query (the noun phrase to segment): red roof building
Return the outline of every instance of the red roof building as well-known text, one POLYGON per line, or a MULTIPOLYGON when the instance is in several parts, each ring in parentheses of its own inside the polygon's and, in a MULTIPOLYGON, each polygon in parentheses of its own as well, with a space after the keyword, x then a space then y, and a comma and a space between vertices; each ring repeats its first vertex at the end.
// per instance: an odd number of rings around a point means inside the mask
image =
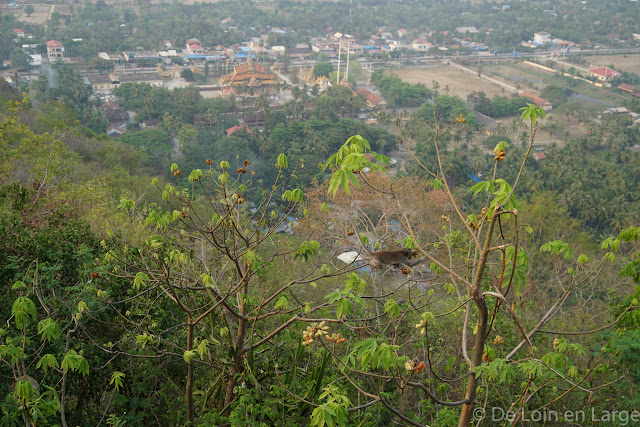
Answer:
POLYGON ((47 56, 49 61, 53 61, 64 58, 64 48, 61 42, 55 40, 51 40, 46 42, 47 50, 47 56))
POLYGON ((385 106, 387 103, 379 96, 371 92, 364 87, 360 87, 356 92, 356 93, 365 97, 367 101, 367 105, 372 108, 385 106))
POLYGON ((23 29, 14 29, 13 31, 17 37, 24 37, 25 35, 25 33, 23 29))
POLYGON ((551 103, 545 99, 531 93, 527 92, 523 92, 518 95, 523 98, 528 98, 532 100, 534 104, 542 109, 546 112, 546 111, 550 111, 553 107, 551 103))
POLYGON ((249 134, 253 134, 253 133, 250 129, 237 125, 233 126, 233 127, 226 129, 227 136, 229 136, 236 132, 240 130, 246 130, 249 134))
POLYGON ((628 84, 624 83, 621 84, 616 87, 621 91, 632 94, 634 93, 634 87, 628 84))
POLYGON ((621 76, 622 74, 610 68, 602 66, 603 67, 595 67, 588 70, 591 76, 593 76, 602 81, 607 81, 615 77, 621 76))

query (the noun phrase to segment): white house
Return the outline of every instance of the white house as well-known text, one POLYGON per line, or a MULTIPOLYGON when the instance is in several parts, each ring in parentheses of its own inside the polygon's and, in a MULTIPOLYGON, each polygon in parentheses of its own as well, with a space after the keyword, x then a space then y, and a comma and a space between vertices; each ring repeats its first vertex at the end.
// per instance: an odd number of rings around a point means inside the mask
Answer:
POLYGON ((552 41, 551 37, 549 33, 544 31, 540 31, 542 32, 538 32, 534 33, 534 37, 533 41, 538 44, 543 45, 550 43, 552 41))
POLYGON ((276 56, 279 56, 285 54, 286 50, 285 46, 272 46, 271 49, 274 53, 275 51, 276 56))
POLYGON ((189 39, 186 44, 187 53, 193 55, 201 55, 205 52, 204 51, 203 47, 199 44, 199 40, 195 39, 189 39))
POLYGON ((41 54, 30 54, 31 59, 32 57, 32 61, 31 65, 34 67, 39 67, 41 64, 42 66, 42 61, 43 59, 41 54))
POLYGON ((479 31, 476 27, 470 26, 468 27, 456 27, 456 31, 459 33, 464 34, 475 34, 479 33, 479 31))
POLYGON ((416 50, 419 51, 424 51, 424 52, 428 51, 431 46, 431 44, 425 39, 414 39, 412 43, 411 47, 416 50))
POLYGON ((47 57, 49 61, 53 61, 64 58, 64 48, 61 42, 55 40, 51 40, 46 42, 47 48, 47 57))

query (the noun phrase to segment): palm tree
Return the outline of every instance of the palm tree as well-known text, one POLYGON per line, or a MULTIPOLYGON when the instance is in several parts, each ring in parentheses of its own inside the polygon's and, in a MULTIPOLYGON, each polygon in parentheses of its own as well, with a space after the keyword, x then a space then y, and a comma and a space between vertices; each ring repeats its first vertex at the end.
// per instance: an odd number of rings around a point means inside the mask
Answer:
POLYGON ((263 136, 261 136, 258 142, 258 148, 260 152, 264 154, 265 153, 270 152, 273 147, 273 142, 271 138, 267 137, 262 134, 259 134, 263 136))
POLYGON ((315 153, 322 157, 326 156, 328 154, 329 150, 329 145, 326 139, 325 138, 321 138, 318 136, 315 137, 318 138, 314 140, 315 153))

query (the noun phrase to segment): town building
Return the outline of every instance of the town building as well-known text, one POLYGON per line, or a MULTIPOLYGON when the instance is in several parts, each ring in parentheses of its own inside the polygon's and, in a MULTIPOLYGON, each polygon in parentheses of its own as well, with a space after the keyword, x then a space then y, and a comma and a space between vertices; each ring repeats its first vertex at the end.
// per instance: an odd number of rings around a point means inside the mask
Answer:
POLYGON ((370 108, 381 108, 386 106, 387 102, 382 98, 378 95, 374 93, 363 87, 361 87, 354 93, 364 96, 367 102, 367 106, 370 108))
POLYGON ((248 128, 242 126, 236 125, 232 127, 227 129, 226 130, 227 136, 230 136, 236 132, 241 130, 245 130, 247 132, 252 135, 254 133, 248 128))
POLYGON ((414 39, 411 46, 414 50, 425 52, 429 50, 429 49, 432 45, 425 39, 414 39))
POLYGON ((123 51, 123 55, 126 61, 130 62, 130 63, 142 60, 146 60, 161 61, 160 55, 154 51, 136 50, 134 51, 123 51))
POLYGON ((234 69, 232 73, 220 77, 219 82, 222 87, 222 95, 226 97, 236 93, 236 88, 240 87, 245 88, 257 88, 265 90, 270 90, 278 81, 276 74, 267 72, 265 65, 261 65, 253 62, 250 54, 246 62, 238 65, 234 65, 234 69))
POLYGON ((186 43, 186 49, 188 54, 193 55, 201 55, 205 52, 204 51, 203 47, 199 44, 199 40, 195 39, 188 39, 186 43))
POLYGON ((286 53, 286 49, 285 46, 272 46, 270 52, 274 52, 272 53, 276 56, 284 55, 286 53))
POLYGON ((109 61, 115 64, 119 63, 122 58, 120 55, 114 54, 110 54, 106 52, 100 52, 98 55, 99 58, 109 61))
POLYGON ((286 51, 287 56, 291 58, 296 58, 305 59, 310 57, 312 53, 312 50, 308 48, 287 48, 286 51))
POLYGON ((605 82, 609 81, 613 78, 621 76, 622 74, 608 67, 603 66, 601 67, 595 67, 588 70, 590 76, 595 77, 599 80, 605 82))
POLYGON ((41 54, 30 54, 31 60, 32 58, 31 66, 34 67, 38 67, 42 65, 43 59, 41 54))
POLYGON ((131 82, 132 83, 147 83, 153 86, 163 86, 163 79, 155 73, 130 73, 118 75, 114 73, 108 74, 92 74, 94 73, 85 75, 85 82, 90 85, 95 92, 100 93, 109 93, 114 89, 118 87, 123 83, 131 82))
POLYGON ((312 51, 315 52, 320 53, 324 53, 330 55, 334 55, 337 51, 337 46, 335 42, 334 42, 319 41, 312 45, 312 51))
POLYGON ((64 58, 64 48, 62 43, 56 40, 51 40, 46 42, 47 48, 47 57, 49 61, 55 61, 64 58))
POLYGON ((538 45, 544 45, 549 43, 549 45, 552 41, 551 37, 549 33, 544 31, 542 31, 534 33, 534 37, 533 42, 538 45))
POLYGON ((496 135, 503 133, 503 125, 496 120, 490 117, 480 113, 474 110, 474 112, 476 119, 485 135, 489 136, 496 135))
POLYGON ((621 84, 617 86, 618 90, 619 90, 626 93, 633 94, 634 92, 634 87, 628 84, 624 83, 621 84))
POLYGON ((527 92, 522 92, 518 95, 523 98, 528 98, 532 100, 535 105, 539 107, 544 111, 546 112, 552 110, 553 106, 552 105, 549 101, 534 94, 527 92))
POLYGON ((107 107, 102 109, 102 111, 105 115, 109 123, 108 126, 116 128, 121 128, 127 125, 130 121, 130 116, 125 110, 118 108, 111 107, 107 107))
POLYGON ((94 92, 98 93, 102 92, 111 91, 115 88, 119 86, 120 83, 116 76, 112 74, 87 74, 85 77, 87 82, 90 84, 94 92))
POLYGON ((459 33, 464 34, 475 34, 479 33, 479 30, 475 27, 471 26, 469 27, 456 27, 456 31, 459 33))

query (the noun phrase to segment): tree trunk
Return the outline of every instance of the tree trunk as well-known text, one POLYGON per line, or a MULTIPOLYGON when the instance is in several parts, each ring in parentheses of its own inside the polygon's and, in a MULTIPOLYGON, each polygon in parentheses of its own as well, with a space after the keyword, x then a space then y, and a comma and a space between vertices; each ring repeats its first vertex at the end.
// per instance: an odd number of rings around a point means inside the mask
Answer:
MULTIPOLYGON (((243 318, 238 319, 238 329, 236 337, 235 360, 235 368, 230 369, 228 382, 227 383, 225 399, 225 415, 228 415, 230 409, 228 406, 234 399, 234 390, 237 385, 237 381, 235 377, 237 373, 242 372, 243 366, 243 356, 247 322, 246 318, 247 310, 244 298, 248 291, 248 283, 249 279, 248 277, 244 279, 239 295, 238 293, 239 308, 239 312, 243 318)), ((240 278, 243 275, 239 274, 240 278)))
MULTIPOLYGON (((188 363, 188 368, 186 388, 186 393, 187 425, 191 427, 194 419, 193 400, 193 392, 194 370, 194 364, 191 359, 188 363)), ((188 315, 188 323, 187 346, 187 351, 192 351, 193 347, 193 332, 194 326, 190 315, 188 315)))
POLYGON ((466 427, 470 425, 473 415, 473 411, 477 394, 478 379, 473 372, 474 369, 482 364, 482 359, 486 337, 488 313, 487 305, 482 295, 482 277, 484 274, 486 262, 490 251, 492 237, 495 223, 498 213, 494 211, 493 216, 489 224, 485 242, 479 260, 478 265, 471 289, 472 297, 478 308, 478 320, 474 352, 470 369, 471 373, 468 378, 467 390, 465 396, 469 403, 464 404, 460 415, 458 427, 466 427))

